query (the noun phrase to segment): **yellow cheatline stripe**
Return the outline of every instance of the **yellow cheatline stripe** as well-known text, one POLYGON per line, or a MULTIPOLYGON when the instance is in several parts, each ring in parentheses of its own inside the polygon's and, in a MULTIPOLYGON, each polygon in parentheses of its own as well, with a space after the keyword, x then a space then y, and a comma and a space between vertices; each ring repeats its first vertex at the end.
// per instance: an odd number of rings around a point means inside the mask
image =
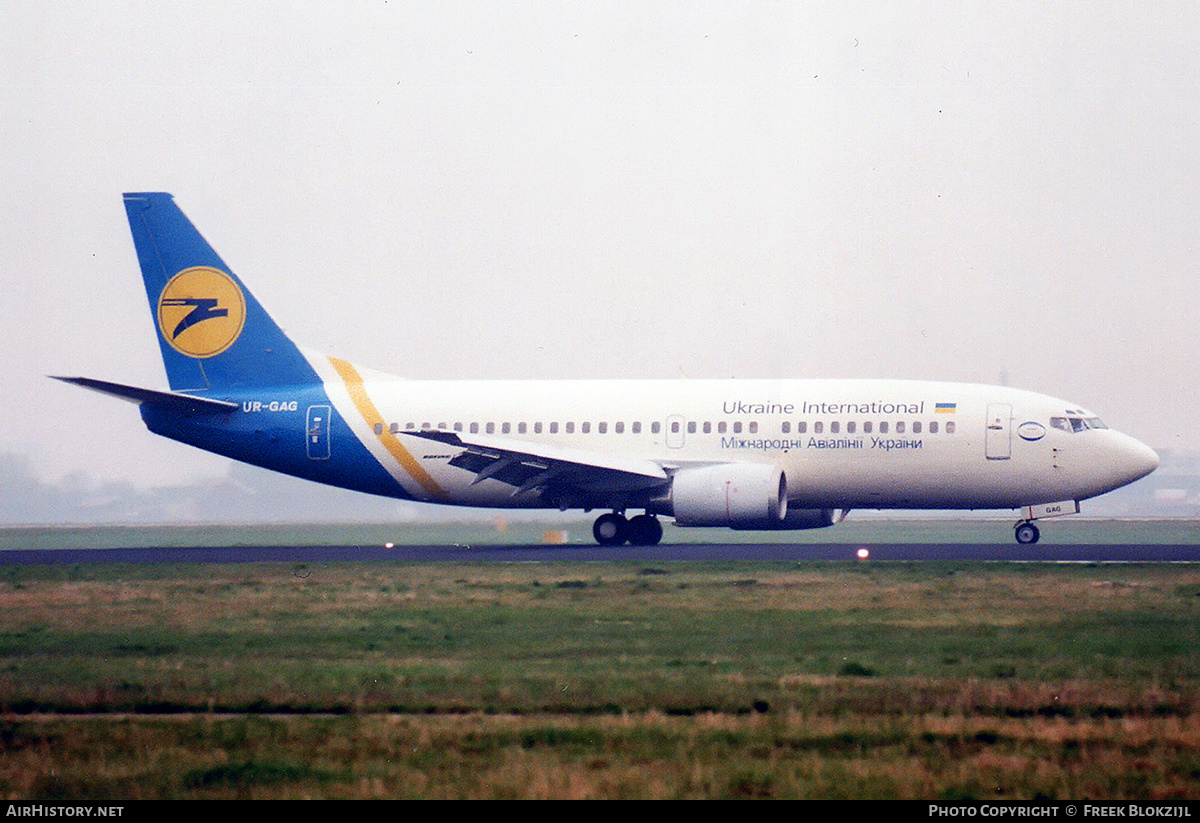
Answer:
POLYGON ((380 441, 411 477, 426 490, 429 495, 440 498, 445 497, 445 492, 421 465, 404 447, 395 435, 391 434, 378 410, 365 391, 362 378, 349 362, 329 356, 329 360, 342 379, 353 402, 372 431, 383 431, 378 436, 380 441))

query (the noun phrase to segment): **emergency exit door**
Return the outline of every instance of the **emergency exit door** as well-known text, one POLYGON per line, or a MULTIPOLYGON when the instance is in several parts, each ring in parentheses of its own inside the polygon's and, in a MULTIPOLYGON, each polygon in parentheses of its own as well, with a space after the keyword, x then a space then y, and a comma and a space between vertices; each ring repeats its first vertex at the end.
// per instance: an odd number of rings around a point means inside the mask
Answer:
POLYGON ((682 448, 685 441, 685 435, 684 431, 685 419, 682 415, 670 415, 666 421, 666 444, 668 448, 682 448))

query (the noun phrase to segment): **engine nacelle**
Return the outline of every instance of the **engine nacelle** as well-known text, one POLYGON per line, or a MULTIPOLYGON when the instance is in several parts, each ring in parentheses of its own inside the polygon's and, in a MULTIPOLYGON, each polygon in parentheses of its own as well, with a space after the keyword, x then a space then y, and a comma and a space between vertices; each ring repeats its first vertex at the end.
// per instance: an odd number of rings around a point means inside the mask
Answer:
POLYGON ((746 529, 779 529, 787 516, 787 487, 785 473, 775 465, 738 463, 683 469, 673 475, 670 495, 673 515, 679 526, 722 526, 746 529))
MULTIPOLYGON (((779 523, 768 528, 775 530, 799 530, 824 528, 834 525, 844 519, 846 510, 840 509, 807 509, 789 508, 783 520, 779 523)), ((749 529, 762 527, 753 527, 734 525, 734 529, 749 529)))

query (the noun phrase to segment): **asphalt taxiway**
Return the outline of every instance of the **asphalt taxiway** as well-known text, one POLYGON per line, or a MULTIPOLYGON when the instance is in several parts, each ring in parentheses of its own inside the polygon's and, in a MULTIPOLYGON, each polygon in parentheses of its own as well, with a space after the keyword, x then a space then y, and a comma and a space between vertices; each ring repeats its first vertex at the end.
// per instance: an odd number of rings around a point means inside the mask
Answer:
POLYGON ((684 561, 852 561, 1137 562, 1200 562, 1200 545, 943 544, 898 543, 892 544, 736 544, 663 544, 651 547, 603 547, 592 545, 524 545, 336 546, 151 547, 92 549, 12 549, 0 551, 0 565, 108 563, 250 563, 273 562, 304 563, 349 562, 581 562, 612 561, 657 562, 684 561))

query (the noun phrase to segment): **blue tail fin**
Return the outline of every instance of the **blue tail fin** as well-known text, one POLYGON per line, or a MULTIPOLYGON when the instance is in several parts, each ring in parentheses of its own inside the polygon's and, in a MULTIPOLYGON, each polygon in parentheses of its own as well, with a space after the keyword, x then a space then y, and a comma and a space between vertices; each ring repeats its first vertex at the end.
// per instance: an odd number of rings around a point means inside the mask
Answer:
POLYGON ((168 193, 126 193, 124 201, 159 340, 170 387, 173 391, 204 391, 316 383, 320 381, 304 357, 176 205, 168 193))

